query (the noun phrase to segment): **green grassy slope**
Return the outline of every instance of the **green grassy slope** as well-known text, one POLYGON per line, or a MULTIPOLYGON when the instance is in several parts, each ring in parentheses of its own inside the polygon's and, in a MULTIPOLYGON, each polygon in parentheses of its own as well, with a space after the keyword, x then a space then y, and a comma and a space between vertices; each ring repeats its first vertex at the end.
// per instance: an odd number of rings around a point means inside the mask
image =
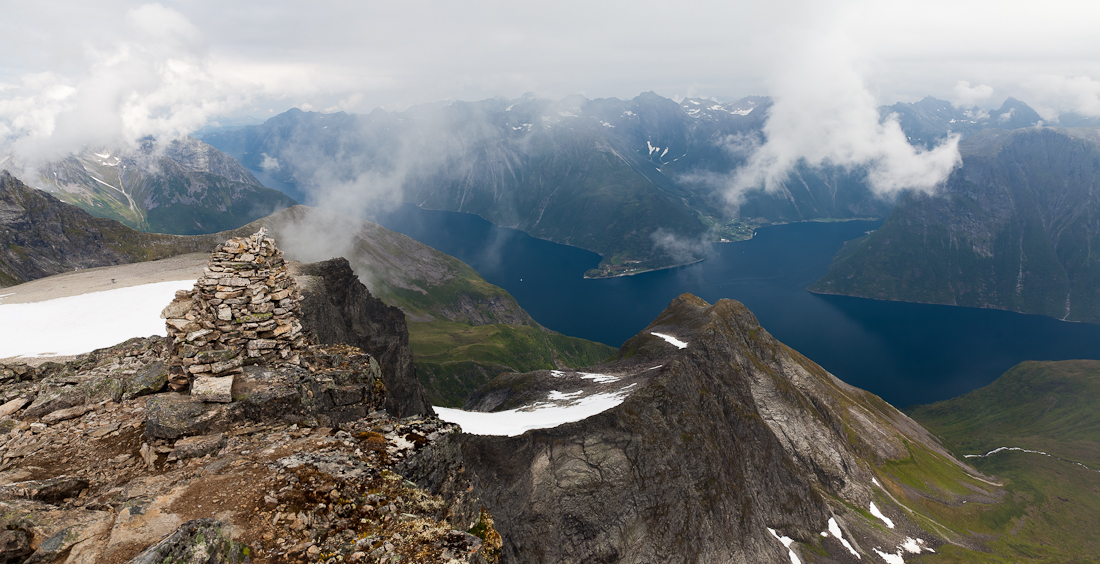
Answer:
POLYGON ((980 470, 1006 483, 1004 501, 994 510, 973 514, 973 530, 987 535, 990 555, 955 549, 925 559, 931 562, 1097 562, 1100 556, 1100 498, 1100 430, 1100 361, 1077 360, 1056 362, 1025 362, 1011 369, 989 386, 947 401, 909 409, 909 415, 943 439, 946 446, 960 456, 986 453, 999 447, 1015 447, 1045 452, 1050 455, 1018 451, 1004 451, 983 458, 975 457, 965 459, 980 470))
POLYGON ((615 353, 617 349, 603 344, 567 336, 538 327, 498 324, 475 326, 440 320, 427 323, 409 323, 409 330, 418 376, 425 387, 433 404, 451 407, 461 407, 473 390, 504 372, 525 372, 542 369, 575 368, 597 364, 615 353))

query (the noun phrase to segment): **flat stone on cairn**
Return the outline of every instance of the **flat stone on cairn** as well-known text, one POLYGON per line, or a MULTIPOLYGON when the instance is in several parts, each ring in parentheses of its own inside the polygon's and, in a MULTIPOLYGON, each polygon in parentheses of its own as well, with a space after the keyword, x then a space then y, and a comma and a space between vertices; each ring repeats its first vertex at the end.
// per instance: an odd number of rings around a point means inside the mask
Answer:
POLYGON ((180 392, 192 385, 192 395, 203 401, 228 402, 233 376, 242 372, 245 364, 300 364, 300 354, 311 345, 297 316, 301 298, 298 286, 287 270, 282 252, 277 248, 274 239, 266 236, 266 230, 262 228, 251 236, 230 239, 215 249, 203 275, 192 290, 177 292, 174 300, 162 313, 172 345, 169 367, 170 388, 180 392))

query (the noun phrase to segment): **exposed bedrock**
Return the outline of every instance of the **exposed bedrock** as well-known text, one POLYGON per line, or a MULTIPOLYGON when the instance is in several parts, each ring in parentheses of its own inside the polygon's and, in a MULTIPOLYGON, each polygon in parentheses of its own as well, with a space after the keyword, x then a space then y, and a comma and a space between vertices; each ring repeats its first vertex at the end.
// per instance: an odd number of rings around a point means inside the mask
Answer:
POLYGON ((875 547, 892 554, 906 533, 933 547, 944 541, 914 526, 899 509, 884 502, 883 475, 878 469, 885 461, 909 457, 906 442, 934 453, 961 474, 976 472, 951 458, 925 430, 876 396, 845 384, 768 334, 744 305, 728 299, 712 305, 686 293, 676 299, 650 326, 624 344, 615 362, 589 369, 599 373, 648 373, 622 404, 584 420, 513 437, 462 435, 434 447, 434 454, 407 463, 407 475, 436 490, 468 499, 453 521, 469 522, 482 505, 494 515, 504 541, 503 559, 510 562, 792 562, 788 549, 770 529, 794 541, 792 550, 819 562, 854 562, 858 559, 835 535, 823 536, 833 518, 846 541, 866 560, 875 547), (899 525, 889 528, 864 513, 875 499, 899 525), (682 350, 654 332, 688 342, 682 350))

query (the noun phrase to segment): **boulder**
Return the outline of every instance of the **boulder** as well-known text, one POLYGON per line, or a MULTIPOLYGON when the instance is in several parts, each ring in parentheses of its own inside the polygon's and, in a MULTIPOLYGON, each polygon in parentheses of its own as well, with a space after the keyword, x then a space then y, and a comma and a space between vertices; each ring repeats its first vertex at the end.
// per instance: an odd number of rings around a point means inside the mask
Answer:
POLYGON ((192 401, 188 396, 170 392, 153 396, 147 401, 146 410, 145 432, 147 436, 154 438, 175 439, 186 436, 203 434, 212 429, 223 429, 228 426, 227 404, 212 404, 192 401))
POLYGON ((220 521, 209 518, 186 521, 172 534, 146 549, 129 561, 129 564, 158 564, 169 562, 176 564, 237 564, 249 561, 247 547, 232 540, 229 533, 220 521))
POLYGON ((228 376, 198 376, 192 384, 191 393, 192 399, 196 401, 219 403, 228 403, 232 401, 231 391, 234 378, 230 375, 228 376))
POLYGON ((176 442, 173 453, 178 459, 191 458, 198 458, 210 454, 215 454, 225 446, 226 442, 225 434, 219 433, 218 434, 206 435, 183 438, 176 442))
POLYGON ((168 373, 167 368, 163 362, 153 362, 129 377, 125 378, 123 388, 123 398, 129 399, 161 392, 168 383, 168 373))

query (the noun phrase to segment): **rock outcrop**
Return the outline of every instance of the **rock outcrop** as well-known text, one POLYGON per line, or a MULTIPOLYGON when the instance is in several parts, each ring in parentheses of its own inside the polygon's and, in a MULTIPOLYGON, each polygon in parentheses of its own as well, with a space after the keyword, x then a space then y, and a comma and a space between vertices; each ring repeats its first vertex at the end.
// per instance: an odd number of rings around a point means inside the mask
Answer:
MULTIPOLYGON (((979 543, 966 532, 927 524, 929 515, 916 516, 906 496, 918 494, 888 468, 914 456, 934 462, 940 484, 950 480, 989 503, 1000 491, 945 451, 928 432, 877 397, 847 385, 770 336, 746 307, 728 299, 712 305, 686 294, 676 299, 648 328, 624 344, 615 362, 586 369, 583 373, 545 372, 497 377, 477 401, 500 410, 579 401, 594 392, 626 394, 623 403, 580 421, 509 437, 458 435, 433 447, 433 453, 408 461, 402 470, 435 491, 467 500, 456 506, 462 519, 473 519, 482 505, 492 513, 503 540, 502 562, 793 562, 878 562, 880 555, 900 555, 906 542, 918 552, 949 542, 971 547, 979 543)), ((936 489, 933 497, 957 505, 965 496, 936 489)))
MULTIPOLYGON (((291 341, 290 355, 248 356, 249 343, 273 336, 241 333, 221 342, 204 334, 181 346, 201 347, 199 341, 218 342, 229 350, 243 351, 245 362, 233 369, 228 403, 166 390, 173 354, 181 348, 174 337, 135 339, 61 363, 0 365, 0 521, 0 561, 21 563, 176 562, 423 562, 484 564, 496 561, 501 541, 489 514, 453 524, 440 518, 450 503, 402 479, 392 470, 406 457, 447 437, 458 429, 433 417, 420 389, 410 371, 386 375, 373 356, 346 344, 314 345, 300 349, 291 341), (428 415, 397 418, 382 408, 392 403, 398 411, 426 410, 428 415), (405 395, 389 403, 384 379, 405 395)), ((396 366, 411 359, 401 311, 381 305, 349 272, 336 277, 324 267, 312 270, 315 283, 300 311, 307 319, 336 320, 350 331, 344 335, 370 342, 396 366), (323 316, 312 309, 323 303, 323 316)), ((265 282, 260 293, 277 294, 288 286, 272 289, 265 282)), ((248 243, 267 244, 262 235, 248 243)), ((218 304, 205 301, 216 316, 218 304)), ((209 321, 207 314, 188 321, 209 321)))
POLYGON ((383 379, 387 389, 386 410, 398 417, 432 414, 432 409, 416 376, 404 313, 398 308, 389 306, 371 294, 355 275, 346 259, 338 258, 327 261, 302 265, 295 272, 303 284, 302 322, 321 344, 344 343, 358 347, 378 359, 383 379))

